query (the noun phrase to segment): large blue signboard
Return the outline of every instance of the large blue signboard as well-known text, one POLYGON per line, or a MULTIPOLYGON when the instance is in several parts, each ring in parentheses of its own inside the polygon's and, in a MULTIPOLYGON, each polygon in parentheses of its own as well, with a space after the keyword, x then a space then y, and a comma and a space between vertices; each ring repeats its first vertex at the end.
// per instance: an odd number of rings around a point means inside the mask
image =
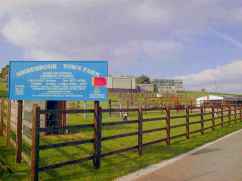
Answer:
POLYGON ((9 98, 12 100, 81 100, 86 100, 84 101, 93 100, 97 100, 101 101, 106 100, 107 96, 107 86, 108 66, 107 61, 10 61, 9 86, 9 98))

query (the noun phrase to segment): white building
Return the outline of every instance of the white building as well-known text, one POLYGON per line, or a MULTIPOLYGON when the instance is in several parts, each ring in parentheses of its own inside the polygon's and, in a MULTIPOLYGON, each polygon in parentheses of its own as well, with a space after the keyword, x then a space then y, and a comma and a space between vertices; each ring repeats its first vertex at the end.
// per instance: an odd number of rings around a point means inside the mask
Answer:
POLYGON ((109 76, 108 79, 108 83, 107 85, 109 89, 118 90, 135 90, 136 88, 136 84, 135 77, 129 76, 109 76))
POLYGON ((137 86, 140 91, 143 92, 154 92, 154 84, 138 84, 137 86))
POLYGON ((200 107, 204 102, 209 101, 220 101, 224 100, 224 97, 213 95, 209 95, 207 96, 203 96, 196 99, 196 105, 200 107))
POLYGON ((158 91, 158 92, 163 93, 174 93, 178 91, 182 91, 183 89, 183 82, 182 80, 174 79, 155 79, 151 82, 157 87, 158 91))

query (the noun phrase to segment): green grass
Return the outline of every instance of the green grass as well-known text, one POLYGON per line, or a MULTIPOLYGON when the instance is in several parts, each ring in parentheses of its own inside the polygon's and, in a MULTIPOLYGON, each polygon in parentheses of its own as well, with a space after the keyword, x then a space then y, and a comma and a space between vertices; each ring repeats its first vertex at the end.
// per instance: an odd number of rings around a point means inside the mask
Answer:
POLYGON ((179 91, 178 94, 180 96, 184 96, 197 97, 206 96, 212 94, 220 96, 224 96, 235 95, 240 95, 238 94, 226 93, 214 92, 210 92, 194 91, 179 91))
MULTIPOLYGON (((197 97, 206 96, 211 94, 221 96, 231 95, 235 95, 237 94, 219 93, 211 92, 191 91, 180 91, 176 94, 179 98, 180 104, 191 104, 191 101, 194 105, 197 97)), ((135 105, 136 107, 141 104, 145 105, 145 101, 147 105, 160 105, 161 103, 168 104, 175 104, 175 101, 173 100, 171 95, 167 97, 160 98, 150 97, 152 95, 147 96, 147 99, 145 99, 143 94, 133 94, 135 105)), ((125 107, 126 109, 127 101, 130 103, 131 98, 131 94, 125 93, 126 94, 114 93, 109 93, 107 98, 112 100, 112 107, 115 108, 119 108, 121 103, 124 109, 125 107)), ((75 108, 84 108, 84 102, 82 101, 77 101, 75 102, 71 102, 72 107, 75 108)), ((103 108, 108 108, 109 106, 108 101, 103 101, 105 102, 101 102, 102 109, 103 108)), ((93 108, 93 102, 91 101, 87 101, 86 104, 86 108, 93 108)))
POLYGON ((15 164, 15 151, 13 147, 6 147, 5 139, 2 137, 0 137, 0 180, 2 181, 9 180, 14 181, 16 180, 25 181, 28 175, 28 169, 26 165, 26 163, 19 164, 15 164))
MULTIPOLYGON (((88 161, 82 164, 67 166, 44 173, 40 174, 41 180, 46 180, 51 181, 57 180, 64 181, 68 180, 72 181, 79 180, 112 180, 117 177, 122 176, 150 165, 173 157, 216 139, 234 131, 242 128, 242 122, 235 124, 227 125, 223 128, 218 128, 214 131, 208 130, 203 136, 199 133, 194 135, 188 140, 181 138, 174 140, 170 146, 168 146, 164 143, 157 144, 145 147, 143 156, 139 157, 136 151, 132 151, 112 156, 102 159, 102 167, 98 170, 94 169, 91 161, 88 161)), ((84 157, 93 153, 93 144, 76 146, 54 149, 50 149, 45 151, 41 151, 40 156, 40 164, 41 166, 84 157)), ((27 180, 28 171, 26 164, 15 165, 15 154, 13 148, 5 148, 3 140, 0 136, 0 160, 3 160, 7 168, 11 168, 12 174, 0 167, 0 180, 8 181, 17 180, 27 180)), ((41 144, 64 142, 64 141, 88 139, 93 137, 93 129, 86 129, 84 130, 76 130, 75 134, 53 136, 41 136, 41 144)), ((137 145, 137 136, 129 137, 102 142, 102 152, 106 152, 137 145)), ((127 125, 115 126, 103 128, 102 137, 137 131, 137 124, 132 125, 127 125)), ((78 114, 68 116, 68 124, 71 125, 92 123, 92 115, 88 114, 85 116, 78 114)), ((144 143, 161 138, 165 138, 165 132, 155 132, 144 136, 144 143)), ((161 127, 165 127, 165 121, 159 120, 161 121, 144 123, 144 130, 161 127)), ((107 114, 103 114, 103 122, 118 121, 120 120, 119 114, 113 114, 111 118, 107 114)), ((164 116, 164 112, 158 111, 151 112, 144 112, 144 118, 149 118, 153 117, 164 116)), ((185 133, 185 127, 173 129, 171 133, 172 136, 183 133, 185 133)), ((177 119, 171 121, 171 125, 181 124, 185 123, 185 119, 177 119)), ((173 111, 171 115, 185 115, 185 111, 179 112, 173 111)), ((200 124, 190 126, 191 131, 193 130, 200 129, 200 124)), ((201 96, 201 93, 188 92, 188 96, 201 96)), ((137 113, 129 114, 129 119, 137 119, 137 113)), ((110 95, 111 98, 118 100, 118 95, 110 95)), ((93 108, 93 103, 89 102, 87 104, 89 108, 93 108)), ((211 126, 211 122, 206 122, 205 127, 211 126)), ((107 102, 103 102, 101 106, 107 107, 107 102)), ((199 117, 193 119, 190 121, 195 121, 199 120, 199 117)), ((77 103, 75 106, 80 107, 81 103, 77 103)), ((212 118, 209 114, 205 119, 212 118)), ((24 145, 26 151, 28 146, 24 145)))
MULTIPOLYGON (((91 161, 78 165, 68 166, 40 174, 42 180, 79 180, 113 180, 113 179, 145 167, 152 164, 171 158, 180 154, 186 152, 203 144, 213 140, 238 129, 242 128, 242 123, 237 124, 233 124, 224 128, 218 128, 213 132, 209 130, 204 135, 196 134, 189 140, 182 138, 172 141, 172 145, 168 146, 164 143, 149 146, 145 148, 143 156, 139 157, 136 151, 127 152, 102 159, 102 165, 100 170, 95 170, 92 165, 91 161)), ((86 156, 93 151, 92 145, 86 146, 84 146, 63 148, 45 151, 41 152, 41 159, 42 157, 41 165, 44 165, 70 159, 75 159, 86 156)), ((130 137, 128 138, 123 138, 106 142, 103 142, 103 152, 106 152, 121 148, 124 148, 129 146, 133 146, 137 144, 137 137, 130 137)), ((138 128, 135 126, 126 126, 119 128, 115 127, 105 129, 103 132, 103 136, 108 136, 116 134, 135 131, 138 128)), ((144 142, 146 142, 160 138, 165 137, 165 133, 157 132, 144 136, 144 142)), ((68 139, 66 136, 47 138, 46 136, 41 142, 60 142, 64 139, 72 140, 74 137, 70 135, 68 139)), ((161 121, 156 123, 145 123, 144 129, 149 129, 162 126, 161 121)), ((92 136, 92 131, 90 130, 81 134, 77 134, 74 138, 87 138, 92 136)), ((186 130, 183 128, 178 128, 173 130, 171 135, 178 135, 186 130)), ((200 125, 195 125, 190 129, 194 130, 200 128, 200 125)), ((177 124, 181 122, 181 120, 176 120, 171 124, 177 124)), ((212 124, 206 123, 206 127, 212 124)))
MULTIPOLYGON (((136 151, 132 151, 112 156, 102 159, 102 167, 98 170, 94 169, 91 160, 81 164, 67 166, 44 173, 40 173, 41 180, 46 180, 50 181, 59 180, 67 181, 84 180, 112 180, 117 177, 122 176, 147 166, 173 157, 216 139, 234 131, 242 128, 242 122, 236 123, 238 124, 233 123, 230 125, 226 124, 224 128, 218 127, 215 131, 207 130, 203 136, 199 133, 194 135, 188 140, 184 138, 180 138, 173 141, 169 147, 164 143, 157 144, 145 147, 143 156, 139 157, 136 151)), ((77 159, 89 155, 93 153, 93 146, 91 145, 74 146, 55 149, 50 149, 45 151, 41 151, 41 161, 40 165, 42 166, 72 159, 77 159)), ((41 144, 49 143, 53 143, 74 140, 90 138, 94 135, 92 129, 86 129, 75 134, 53 136, 41 136, 41 144)), ((103 152, 112 151, 116 149, 137 145, 137 136, 129 137, 103 142, 103 152)), ((11 152, 12 159, 8 159, 7 163, 13 167, 15 167, 14 174, 6 173, 0 176, 4 181, 11 181, 15 179, 24 180, 28 178, 17 174, 21 173, 26 175, 27 173, 24 166, 17 166, 14 164, 14 153, 12 149, 5 153, 11 152)), ((137 125, 124 125, 120 126, 114 126, 107 128, 103 128, 103 136, 108 136, 123 133, 132 132, 137 130, 137 125)), ((69 123, 73 125, 78 124, 91 123, 91 115, 87 115, 85 120, 82 115, 73 115, 69 117, 69 123)), ((146 142, 164 137, 165 137, 165 132, 157 132, 144 136, 144 142, 146 142)), ((165 121, 154 122, 144 123, 144 129, 151 129, 165 126, 165 121)), ((161 112, 156 112, 152 112, 144 113, 144 118, 161 116, 165 114, 161 112)), ((103 116, 103 122, 112 121, 119 121, 119 115, 113 115, 110 120, 107 114, 103 116)), ((170 133, 174 135, 180 134, 185 132, 185 128, 176 128, 170 133)), ((185 123, 185 119, 172 120, 171 124, 173 125, 185 123)), ((180 112, 173 111, 171 115, 184 115, 184 111, 180 112)), ((200 124, 191 126, 191 130, 195 130, 200 128, 200 124)), ((134 113, 128 116, 133 119, 137 118, 137 114, 134 113)), ((206 122, 205 127, 211 126, 211 122, 206 122)), ((195 121, 199 119, 199 118, 194 118, 190 121, 195 121)), ((208 114, 205 119, 212 118, 208 114)), ((220 122, 220 120, 216 120, 216 124, 220 122)), ((2 147, 1 149, 1 156, 2 154, 2 147)))

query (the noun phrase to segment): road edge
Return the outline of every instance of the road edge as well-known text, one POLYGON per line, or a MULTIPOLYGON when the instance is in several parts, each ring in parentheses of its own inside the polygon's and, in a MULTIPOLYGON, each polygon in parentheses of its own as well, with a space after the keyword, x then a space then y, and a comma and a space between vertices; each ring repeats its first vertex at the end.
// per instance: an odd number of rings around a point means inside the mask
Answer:
POLYGON ((232 136, 241 132, 242 132, 242 129, 236 131, 222 137, 216 140, 205 144, 199 147, 187 152, 173 158, 166 160, 159 162, 161 163, 154 164, 139 170, 129 174, 125 176, 120 177, 114 180, 117 181, 132 181, 138 179, 138 178, 152 173, 158 170, 175 162, 182 159, 187 156, 194 154, 196 152, 208 147, 226 139, 232 136))

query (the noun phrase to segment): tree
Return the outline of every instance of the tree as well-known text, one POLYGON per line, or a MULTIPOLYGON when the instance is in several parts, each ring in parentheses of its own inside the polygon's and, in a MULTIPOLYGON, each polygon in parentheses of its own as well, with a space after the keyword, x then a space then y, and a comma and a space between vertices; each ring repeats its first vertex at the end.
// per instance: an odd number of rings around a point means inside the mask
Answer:
POLYGON ((206 90, 207 89, 203 88, 202 87, 201 92, 206 92, 206 90))
POLYGON ((7 79, 8 75, 9 65, 6 65, 6 66, 2 68, 0 75, 1 78, 5 80, 7 79))
POLYGON ((151 82, 149 77, 145 75, 142 75, 136 78, 136 83, 139 84, 150 84, 151 82))

